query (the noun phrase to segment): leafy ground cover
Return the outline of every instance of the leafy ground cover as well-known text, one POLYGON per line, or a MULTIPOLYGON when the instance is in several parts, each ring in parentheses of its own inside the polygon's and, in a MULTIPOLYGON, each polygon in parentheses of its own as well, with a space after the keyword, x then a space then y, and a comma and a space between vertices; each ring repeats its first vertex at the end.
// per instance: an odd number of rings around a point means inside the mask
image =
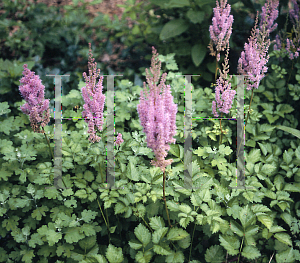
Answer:
MULTIPOLYGON (((135 6, 128 5, 123 12, 139 23, 139 32, 134 25, 131 29, 100 15, 92 21, 85 12, 70 8, 62 15, 55 6, 50 8, 42 4, 28 5, 26 1, 3 1, 5 12, 1 13, 0 35, 6 41, 1 44, 0 158, 0 238, 0 262, 194 262, 298 262, 300 258, 299 245, 300 219, 300 141, 299 128, 300 66, 298 62, 299 14, 284 10, 285 0, 276 7, 276 1, 268 1, 274 24, 278 7, 278 28, 269 36, 273 24, 256 24, 263 34, 256 35, 251 57, 247 51, 248 46, 243 44, 245 59, 239 62, 244 75, 252 74, 245 86, 244 109, 245 113, 245 184, 236 177, 237 160, 237 108, 240 102, 225 95, 219 97, 215 95, 237 90, 237 78, 226 76, 226 67, 233 68, 228 55, 230 23, 219 27, 225 38, 213 27, 225 50, 219 50, 217 44, 212 43, 212 51, 208 47, 209 41, 205 42, 205 54, 190 51, 182 61, 181 44, 192 36, 185 24, 202 27, 208 34, 201 41, 210 40, 208 24, 215 25, 211 18, 229 6, 223 1, 218 12, 215 1, 179 1, 169 0, 142 4, 137 2, 135 6), (145 70, 150 64, 126 66, 124 72, 109 71, 98 57, 106 51, 112 55, 112 41, 118 39, 129 46, 121 56, 125 57, 136 47, 138 57, 142 55, 151 59, 151 37, 157 44, 159 69, 151 62, 151 74, 145 70), (71 73, 69 81, 63 82, 62 110, 67 119, 62 120, 62 179, 56 182, 54 157, 55 143, 53 78, 46 78, 45 74, 65 74, 71 73), (115 78, 115 132, 116 139, 114 151, 115 189, 108 184, 107 168, 110 160, 106 152, 113 143, 106 140, 111 131, 107 127, 109 117, 107 104, 103 104, 102 95, 108 100, 110 95, 105 80, 96 87, 96 68, 100 69, 101 74, 124 73, 122 78, 115 78), (196 65, 200 62, 199 56, 204 57, 198 69, 210 71, 206 81, 212 80, 213 86, 205 86, 205 78, 191 78, 193 120, 191 124, 192 149, 189 156, 185 148, 186 118, 189 114, 186 99, 187 80, 183 76, 184 60, 188 59, 196 65), (149 102, 141 102, 144 80, 150 91, 157 88, 162 73, 163 97, 150 92, 149 102), (83 116, 92 116, 103 120, 102 125, 95 126, 83 116), (182 29, 166 36, 167 28, 174 27, 174 22, 182 29), (89 52, 97 63, 95 71, 87 72, 91 65, 89 52), (177 52, 162 52, 172 41, 177 52), (171 104, 176 104, 176 128, 171 124, 174 113, 171 104), (213 102, 219 114, 227 119, 215 119, 213 102), (215 51, 212 64, 206 65, 209 55, 215 51), (175 143, 166 143, 173 131, 175 143), (93 33, 96 26, 108 29, 93 33), (199 21, 199 15, 206 10, 207 14, 199 21), (139 17, 134 15, 136 8, 141 10, 139 17), (94 82, 82 76, 86 72, 94 82), (190 155, 190 167, 184 167, 190 155), (23 30, 8 31, 16 26, 23 30), (263 73, 264 61, 268 71, 263 73), (91 137, 95 132, 101 139, 91 137), (142 119, 148 118, 148 126, 142 119), (268 38, 276 41, 269 44, 268 38), (92 42, 90 51, 87 42, 92 42)), ((238 10, 255 8, 248 1, 229 1, 235 21, 240 21, 238 10)), ((259 21, 268 21, 263 9, 265 2, 256 3, 255 9, 260 9, 259 21)), ((216 24, 227 20, 232 12, 227 12, 216 24)), ((297 1, 292 1, 293 10, 297 10, 297 1)))

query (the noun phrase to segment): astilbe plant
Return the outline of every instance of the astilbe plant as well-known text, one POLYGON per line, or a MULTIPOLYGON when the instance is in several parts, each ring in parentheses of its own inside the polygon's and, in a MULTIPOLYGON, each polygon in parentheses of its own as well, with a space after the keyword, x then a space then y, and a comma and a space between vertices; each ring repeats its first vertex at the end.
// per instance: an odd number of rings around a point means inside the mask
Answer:
POLYGON ((228 59, 229 47, 228 47, 226 55, 224 60, 223 67, 223 74, 221 70, 219 70, 220 74, 220 76, 217 81, 217 85, 215 88, 215 95, 216 101, 212 101, 212 109, 215 117, 218 117, 217 108, 220 112, 228 114, 229 113, 229 109, 231 109, 234 97, 236 93, 236 91, 235 90, 231 90, 231 83, 228 82, 231 80, 231 76, 228 80, 227 75, 229 71, 228 59))
POLYGON ((165 82, 167 73, 163 73, 160 83, 157 87, 156 83, 158 82, 160 75, 161 62, 158 60, 155 48, 153 46, 153 56, 151 62, 150 72, 153 74, 152 78, 146 68, 146 77, 150 90, 149 94, 144 81, 144 90, 141 91, 140 96, 140 103, 137 107, 138 114, 143 130, 147 137, 147 146, 153 150, 156 160, 152 160, 151 163, 157 167, 160 167, 163 172, 165 171, 165 167, 171 164, 173 159, 165 160, 170 147, 169 143, 174 143, 177 141, 173 137, 176 133, 176 122, 177 104, 173 104, 173 97, 171 94, 170 85, 165 86, 165 82))
MULTIPOLYGON (((220 59, 220 52, 225 50, 226 47, 229 42, 229 41, 232 31, 233 16, 231 14, 230 16, 231 7, 228 3, 227 5, 227 0, 221 0, 220 3, 217 0, 216 3, 217 7, 213 8, 214 15, 212 19, 212 24, 209 28, 210 36, 211 39, 209 44, 208 47, 210 50, 210 55, 218 57, 217 58, 216 63, 216 67, 217 67, 217 63, 220 59), (217 50, 214 50, 214 46, 215 48, 217 50)), ((217 73, 217 68, 216 70, 217 73)))
MULTIPOLYGON (((230 13, 231 8, 230 4, 227 4, 227 0, 221 0, 220 3, 217 0, 216 3, 217 7, 213 9, 214 11, 214 15, 212 19, 212 24, 209 28, 211 41, 208 47, 211 51, 210 55, 216 56, 216 63, 215 80, 217 83, 215 89, 215 100, 212 105, 212 110, 215 117, 218 117, 217 108, 222 112, 221 116, 222 118, 223 113, 229 113, 228 109, 229 110, 232 106, 233 99, 236 91, 231 90, 231 84, 229 84, 228 80, 225 80, 229 71, 228 59, 229 45, 229 41, 232 31, 233 16, 230 13), (217 81, 218 63, 220 59, 220 52, 225 50, 227 46, 227 52, 224 65, 223 74, 219 69, 220 77, 217 81), (216 51, 213 50, 213 43, 216 48, 216 51)), ((222 142, 222 128, 221 119, 220 120, 220 127, 221 131, 220 140, 220 145, 222 142)))
POLYGON ((169 143, 174 143, 175 145, 176 139, 172 137, 176 135, 176 124, 177 104, 173 103, 173 98, 170 85, 165 85, 167 72, 162 74, 160 83, 157 87, 160 75, 161 63, 158 58, 159 53, 156 53, 156 49, 152 47, 153 56, 151 60, 150 72, 154 75, 150 76, 148 69, 146 69, 146 78, 150 91, 148 92, 146 87, 146 83, 144 81, 144 90, 141 91, 140 96, 140 104, 136 106, 143 131, 146 135, 147 146, 152 149, 155 155, 155 160, 151 160, 151 164, 159 167, 163 173, 163 197, 169 224, 171 226, 166 203, 165 192, 165 178, 166 180, 165 170, 166 166, 170 165, 174 161, 171 159, 165 160, 166 157, 170 148, 169 143))
MULTIPOLYGON (((89 57, 88 61, 89 77, 84 71, 83 75, 86 85, 81 90, 82 96, 84 100, 85 104, 83 106, 84 109, 82 113, 82 117, 85 118, 85 122, 87 122, 89 127, 88 132, 90 134, 89 139, 92 143, 101 141, 101 137, 97 136, 95 126, 97 127, 99 131, 103 131, 103 113, 105 101, 105 95, 102 93, 103 89, 102 82, 103 84, 103 76, 100 76, 100 70, 99 68, 97 71, 97 63, 93 57, 91 47, 91 43, 89 43, 89 57), (101 77, 96 85, 96 81, 99 76, 101 77)), ((117 146, 124 142, 122 138, 122 134, 118 133, 115 143, 117 146)))
POLYGON ((44 133, 44 130, 40 130, 40 127, 45 127, 50 121, 49 99, 44 100, 44 93, 45 87, 42 83, 38 75, 28 69, 27 64, 24 64, 23 67, 24 68, 23 75, 25 76, 20 79, 21 86, 19 86, 19 90, 23 98, 25 99, 26 103, 22 106, 20 108, 23 113, 29 115, 30 119, 31 126, 34 132, 39 133, 44 133))
POLYGON ((272 26, 279 13, 274 10, 278 8, 279 2, 278 0, 268 0, 265 4, 262 9, 262 19, 260 23, 260 28, 256 28, 258 21, 258 15, 256 18, 255 25, 252 31, 251 35, 252 36, 248 39, 249 43, 244 45, 245 51, 242 51, 241 56, 238 61, 238 73, 245 75, 247 75, 246 80, 247 90, 252 90, 252 92, 245 126, 246 125, 249 117, 249 113, 253 96, 253 88, 258 89, 259 83, 263 79, 268 68, 267 69, 266 65, 269 59, 269 55, 267 55, 270 44, 269 36, 271 31, 275 29, 277 25, 272 26))
POLYGON ((26 103, 22 106, 20 108, 23 113, 29 115, 31 126, 34 132, 39 133, 44 133, 46 139, 49 147, 49 149, 54 161, 54 156, 50 146, 50 142, 45 133, 44 127, 50 122, 50 118, 49 99, 45 99, 44 94, 45 86, 43 85, 39 76, 34 74, 36 73, 29 70, 27 64, 22 65, 24 69, 23 76, 20 80, 21 86, 20 84, 19 89, 21 96, 25 99, 26 103), (42 130, 39 128, 42 127, 42 130))
POLYGON ((90 134, 89 139, 92 143, 101 141, 99 140, 102 138, 96 135, 95 125, 100 132, 104 128, 102 127, 103 123, 103 112, 105 101, 105 95, 101 93, 103 88, 102 84, 103 80, 103 76, 102 75, 96 85, 96 80, 100 74, 100 69, 97 70, 97 64, 92 57, 93 55, 91 49, 91 43, 89 43, 89 57, 88 62, 89 76, 84 71, 83 76, 86 82, 86 86, 81 89, 83 98, 85 103, 83 106, 84 109, 82 113, 82 117, 85 118, 85 122, 87 122, 89 127, 88 132, 90 134))
POLYGON ((300 28, 299 11, 299 7, 297 1, 298 0, 292 0, 293 6, 293 8, 289 10, 289 16, 291 21, 293 25, 293 28, 291 33, 288 33, 289 37, 290 38, 286 38, 287 33, 285 32, 286 28, 283 35, 280 33, 276 35, 276 43, 273 48, 273 50, 280 50, 283 48, 289 59, 292 60, 299 57, 300 45, 300 28), (293 32, 295 35, 294 39, 292 37, 293 32), (282 43, 282 42, 286 41, 286 44, 282 43))

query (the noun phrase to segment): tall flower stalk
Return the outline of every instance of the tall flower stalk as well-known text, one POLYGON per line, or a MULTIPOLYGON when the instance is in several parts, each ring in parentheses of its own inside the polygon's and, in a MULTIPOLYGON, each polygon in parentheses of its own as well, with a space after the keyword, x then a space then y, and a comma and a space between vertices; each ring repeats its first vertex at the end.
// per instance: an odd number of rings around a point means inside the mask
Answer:
MULTIPOLYGON (((223 67, 223 73, 220 69, 219 72, 220 72, 220 76, 217 81, 217 85, 215 88, 215 101, 212 102, 212 110, 215 117, 218 117, 217 108, 220 112, 228 114, 230 109, 231 109, 234 97, 236 93, 236 91, 235 90, 231 90, 231 83, 229 83, 232 77, 228 78, 229 67, 228 63, 229 45, 228 43, 227 52, 224 60, 223 67)), ((220 145, 222 142, 222 133, 221 118, 220 120, 220 126, 221 130, 220 141, 220 145)))
POLYGON ((35 72, 29 70, 27 64, 22 65, 24 69, 23 76, 20 80, 21 86, 20 84, 19 89, 21 96, 25 99, 26 103, 22 106, 20 108, 23 113, 28 115, 30 119, 31 127, 35 133, 44 133, 51 155, 54 161, 54 156, 50 146, 50 142, 45 133, 44 127, 50 122, 50 118, 49 99, 44 100, 44 93, 45 87, 42 83, 38 75, 35 75, 35 72))
POLYGON ((147 146, 152 149, 155 155, 155 160, 151 160, 151 164, 159 167, 163 173, 163 197, 169 224, 171 226, 165 196, 165 181, 166 177, 165 170, 166 166, 170 165, 174 161, 171 159, 165 160, 166 157, 170 148, 169 142, 175 144, 176 140, 172 137, 176 135, 176 124, 177 104, 173 103, 173 97, 171 94, 171 89, 170 85, 165 86, 165 82, 167 73, 162 73, 160 84, 157 86, 160 75, 161 63, 158 58, 159 53, 156 53, 156 49, 152 47, 153 56, 151 60, 150 72, 154 75, 150 76, 148 69, 146 69, 146 78, 150 91, 148 92, 146 87, 146 83, 144 81, 144 90, 141 91, 140 96, 140 104, 136 106, 143 131, 146 135, 147 139, 147 146))
MULTIPOLYGON (((217 80, 218 64, 219 59, 220 61, 220 52, 225 50, 227 46, 227 55, 224 67, 223 75, 219 69, 221 75, 218 81, 215 89, 216 99, 213 103, 212 108, 215 117, 219 117, 216 111, 216 105, 221 112, 221 118, 223 113, 229 113, 228 109, 232 108, 232 102, 235 92, 230 90, 231 85, 225 79, 229 70, 225 69, 229 68, 228 63, 229 41, 232 31, 233 16, 230 15, 231 5, 227 4, 227 0, 221 0, 220 3, 216 0, 216 6, 217 7, 213 8, 214 15, 212 19, 212 24, 209 28, 210 36, 211 39, 208 47, 210 50, 212 56, 216 56, 216 60, 215 81, 217 80), (222 96, 223 102, 221 102, 220 97, 220 91, 222 91, 222 96)), ((220 138, 220 145, 222 142, 222 128, 221 119, 220 120, 220 127, 221 131, 220 138)))
MULTIPOLYGON (((247 75, 246 80, 247 90, 252 90, 252 92, 248 111, 245 125, 246 127, 248 121, 251 104, 253 97, 254 88, 258 89, 259 83, 264 77, 268 69, 266 65, 269 59, 269 55, 267 55, 270 44, 269 33, 276 28, 277 24, 273 25, 274 22, 278 15, 278 11, 276 12, 279 4, 279 0, 268 0, 262 8, 262 12, 261 16, 260 27, 256 29, 258 21, 258 15, 256 18, 255 25, 252 31, 251 36, 248 40, 249 42, 244 44, 245 51, 242 51, 241 56, 238 61, 238 73, 245 75, 247 75)), ((241 145, 240 143, 238 150, 239 151, 241 145)))
POLYGON ((100 71, 100 69, 97 70, 97 64, 94 60, 93 55, 91 49, 91 43, 89 43, 89 57, 88 62, 89 76, 84 71, 83 76, 86 82, 86 86, 81 89, 83 98, 85 103, 83 106, 84 109, 82 113, 82 117, 85 118, 85 122, 87 122, 89 127, 88 132, 90 134, 89 139, 92 143, 101 141, 99 140, 102 138, 96 135, 95 125, 100 132, 104 128, 102 127, 103 123, 103 112, 105 101, 105 96, 102 92, 103 88, 102 84, 103 80, 103 76, 100 76, 100 71), (99 75, 100 77, 98 82, 96 85, 96 80, 99 75))

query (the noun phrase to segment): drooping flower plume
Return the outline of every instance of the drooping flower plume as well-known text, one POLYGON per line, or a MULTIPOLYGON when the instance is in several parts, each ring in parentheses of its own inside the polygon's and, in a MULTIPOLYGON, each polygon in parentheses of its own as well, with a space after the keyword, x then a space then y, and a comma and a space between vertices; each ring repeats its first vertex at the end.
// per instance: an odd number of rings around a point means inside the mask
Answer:
POLYGON ((144 90, 141 91, 140 96, 140 104, 137 106, 140 122, 147 137, 147 146, 153 150, 156 159, 151 161, 151 164, 161 168, 164 173, 165 167, 171 164, 173 160, 171 159, 165 160, 166 157, 170 148, 169 143, 174 143, 177 141, 172 137, 176 135, 176 124, 177 104, 173 103, 173 98, 170 85, 165 86, 165 82, 167 73, 162 74, 160 84, 157 86, 160 75, 161 62, 158 59, 158 55, 154 47, 152 47, 153 56, 151 60, 150 72, 154 75, 150 76, 148 69, 146 69, 146 78, 150 91, 148 92, 146 87, 146 83, 144 81, 144 90))
POLYGON ((95 125, 100 132, 104 128, 102 127, 103 123, 103 112, 105 101, 105 95, 101 93, 103 88, 102 84, 103 80, 103 76, 102 75, 96 85, 96 80, 100 74, 100 69, 97 70, 97 64, 92 57, 93 55, 91 49, 91 43, 89 43, 89 60, 88 64, 89 72, 89 77, 84 71, 83 76, 86 82, 86 86, 81 89, 83 98, 85 103, 83 106, 84 109, 82 113, 82 117, 85 118, 85 122, 87 122, 89 127, 88 132, 90 134, 89 139, 92 143, 100 141, 101 137, 97 136, 96 134, 95 125))
POLYGON ((221 60, 220 59, 220 52, 225 50, 226 47, 229 42, 229 41, 232 31, 233 16, 231 14, 230 16, 231 7, 228 3, 227 5, 227 0, 221 0, 220 3, 217 0, 216 3, 217 7, 213 8, 214 16, 212 19, 212 24, 209 28, 210 36, 211 40, 209 45, 208 47, 211 51, 210 55, 215 56, 217 56, 217 61, 221 60), (216 50, 214 50, 213 46, 215 46, 216 50))
POLYGON ((50 120, 49 99, 45 100, 44 97, 44 93, 45 87, 42 83, 38 75, 35 75, 35 72, 29 70, 26 63, 23 66, 24 69, 23 74, 25 76, 20 79, 21 86, 20 84, 19 89, 22 96, 26 102, 23 106, 20 107, 23 113, 29 115, 32 128, 34 132, 39 133, 44 133, 44 131, 39 128, 44 127, 48 124, 50 120))

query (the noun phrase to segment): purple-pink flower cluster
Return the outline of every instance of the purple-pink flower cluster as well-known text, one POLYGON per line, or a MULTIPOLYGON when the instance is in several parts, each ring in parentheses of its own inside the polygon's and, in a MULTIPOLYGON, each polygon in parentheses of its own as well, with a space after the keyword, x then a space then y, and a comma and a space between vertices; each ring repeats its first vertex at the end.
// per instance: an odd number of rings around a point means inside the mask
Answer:
POLYGON ((233 16, 231 14, 230 16, 231 7, 228 3, 227 5, 227 0, 220 0, 220 6, 218 1, 216 1, 217 8, 213 8, 214 15, 212 19, 212 24, 209 28, 210 36, 211 40, 209 45, 208 47, 212 53, 209 53, 213 56, 217 56, 217 61, 221 60, 220 59, 220 52, 225 50, 225 48, 229 42, 229 41, 232 31, 233 16), (216 48, 216 52, 213 48, 213 43, 216 48))
POLYGON ((260 23, 260 30, 263 31, 263 25, 265 22, 265 29, 268 34, 275 30, 278 24, 276 22, 274 25, 274 21, 277 19, 278 15, 278 10, 279 0, 267 0, 265 4, 262 8, 261 18, 260 23))
POLYGON ((21 86, 20 84, 19 89, 22 96, 26 102, 23 106, 20 107, 23 113, 29 115, 32 128, 34 132, 39 133, 44 133, 44 131, 40 130, 40 126, 45 127, 49 123, 50 119, 49 100, 44 100, 44 91, 45 87, 42 83, 38 75, 28 69, 27 64, 24 64, 23 67, 24 68, 23 75, 25 76, 20 79, 21 86))
POLYGON ((291 3, 292 1, 294 7, 289 10, 289 12, 290 18, 293 24, 296 25, 298 22, 299 24, 299 7, 297 1, 298 0, 291 0, 291 3))
POLYGON ((100 132, 104 128, 102 127, 103 123, 103 112, 105 101, 105 96, 102 92, 103 86, 102 88, 103 77, 102 75, 96 85, 96 80, 100 73, 100 69, 97 70, 97 62, 94 63, 94 58, 92 58, 91 43, 89 43, 89 60, 88 64, 89 72, 89 77, 84 71, 83 76, 86 82, 86 86, 81 89, 83 98, 85 103, 83 106, 84 109, 82 113, 82 117, 85 118, 85 122, 87 122, 89 127, 88 132, 90 134, 89 139, 92 143, 97 142, 102 138, 96 135, 95 125, 100 132))
POLYGON ((212 110, 215 117, 218 117, 217 109, 218 107, 219 111, 227 114, 229 113, 229 109, 231 109, 234 97, 236 93, 236 91, 235 90, 231 90, 231 83, 228 82, 231 80, 231 76, 228 81, 227 79, 227 75, 229 71, 228 58, 229 48, 228 46, 227 51, 223 64, 223 74, 219 69, 220 75, 219 79, 217 79, 217 85, 215 89, 215 99, 217 100, 212 102, 212 110))
POLYGON ((171 164, 173 160, 171 159, 165 160, 166 157, 170 148, 169 143, 174 143, 177 141, 172 137, 176 135, 176 124, 177 104, 173 103, 173 97, 171 94, 171 89, 170 85, 165 86, 165 82, 167 73, 162 74, 160 84, 157 86, 160 75, 161 62, 158 59, 158 55, 154 47, 152 47, 153 56, 151 60, 151 64, 150 71, 153 75, 153 77, 150 76, 148 69, 146 69, 146 77, 150 92, 148 93, 145 81, 144 84, 144 91, 142 90, 140 94, 140 104, 137 106, 140 122, 147 137, 147 146, 152 149, 155 155, 156 159, 151 161, 151 164, 161 168, 164 173, 165 167, 171 164))
POLYGON ((299 8, 299 7, 296 0, 292 0, 293 5, 294 7, 289 10, 290 19, 293 25, 293 30, 296 35, 296 37, 292 39, 287 38, 286 40, 284 36, 283 37, 279 34, 276 35, 275 40, 276 44, 274 45, 273 50, 281 50, 283 47, 285 50, 285 55, 286 53, 288 57, 291 61, 299 56, 300 46, 300 38, 299 34, 300 34, 299 8), (286 41, 286 44, 284 44, 284 41, 286 41), (280 42, 282 41, 283 43, 280 42))
POLYGON ((122 134, 120 133, 119 132, 115 142, 116 145, 119 145, 125 141, 122 139, 122 134))
MULTIPOLYGON (((249 43, 245 43, 244 48, 245 50, 241 52, 241 56, 238 61, 238 74, 248 75, 246 79, 247 86, 247 90, 251 90, 253 87, 257 89, 261 80, 263 79, 267 70, 266 64, 267 64, 269 57, 267 54, 270 43, 270 39, 265 40, 269 36, 269 32, 266 27, 267 21, 263 21, 263 30, 256 29, 258 17, 256 19, 255 26, 252 31, 251 37, 248 39, 249 43)), ((268 26, 271 28, 271 25, 268 26)))

